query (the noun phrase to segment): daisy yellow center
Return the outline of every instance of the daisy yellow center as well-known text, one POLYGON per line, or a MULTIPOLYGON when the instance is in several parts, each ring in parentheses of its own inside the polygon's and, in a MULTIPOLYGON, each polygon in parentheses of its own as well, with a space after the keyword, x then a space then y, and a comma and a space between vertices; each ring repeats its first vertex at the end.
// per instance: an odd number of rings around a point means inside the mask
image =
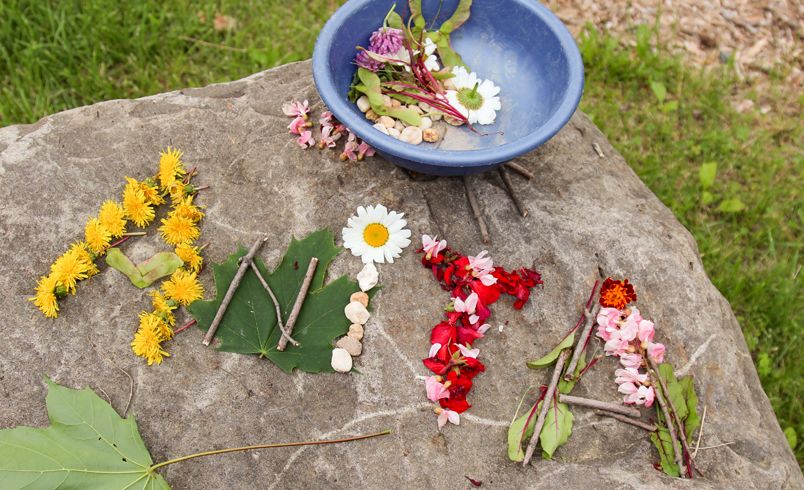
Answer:
POLYGON ((459 90, 457 94, 458 101, 465 107, 470 110, 478 110, 482 107, 484 99, 477 89, 479 84, 476 83, 473 88, 464 88, 459 90))
POLYGON ((364 240, 367 244, 373 247, 380 247, 386 244, 389 238, 389 231, 387 227, 378 223, 370 223, 365 229, 363 234, 364 240))

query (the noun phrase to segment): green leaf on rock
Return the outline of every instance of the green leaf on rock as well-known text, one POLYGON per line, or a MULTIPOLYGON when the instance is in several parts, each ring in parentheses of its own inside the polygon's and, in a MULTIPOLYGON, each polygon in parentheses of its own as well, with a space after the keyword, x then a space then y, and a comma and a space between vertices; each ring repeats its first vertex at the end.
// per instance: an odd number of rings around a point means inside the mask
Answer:
POLYGON ((660 464, 664 472, 670 476, 679 477, 680 475, 680 471, 678 466, 675 462, 675 454, 671 437, 669 431, 664 427, 659 427, 657 431, 651 434, 650 439, 658 450, 660 457, 660 464))
POLYGON ((575 333, 573 332, 562 340, 553 350, 544 357, 528 362, 527 366, 532 369, 537 369, 546 367, 552 365, 556 360, 562 350, 573 347, 575 333))
POLYGON ((153 461, 140 436, 134 417, 121 418, 110 405, 89 389, 77 390, 66 388, 47 380, 48 388, 46 403, 51 426, 44 428, 20 427, 0 430, 0 480, 3 488, 14 489, 30 488, 45 489, 69 488, 92 489, 122 488, 155 489, 169 489, 167 482, 157 473, 152 471, 153 461))
POLYGON ((682 392, 684 397, 687 414, 684 420, 686 435, 688 442, 690 442, 696 429, 700 426, 700 418, 697 411, 698 403, 698 398, 694 390, 694 381, 691 375, 680 378, 679 382, 682 388, 682 392))
POLYGON ((568 381, 562 376, 560 380, 558 385, 558 389, 559 393, 564 394, 569 394, 572 390, 579 379, 580 374, 582 370, 586 367, 587 363, 586 356, 586 351, 584 350, 579 357, 577 365, 573 373, 572 379, 568 381))
MULTIPOLYGON (((221 342, 218 349, 222 351, 258 355, 269 359, 288 374, 295 368, 308 372, 333 372, 330 364, 333 340, 346 334, 350 323, 343 313, 351 294, 359 290, 357 283, 343 276, 323 286, 328 267, 341 250, 335 246, 332 233, 328 230, 318 230, 300 241, 293 239, 281 262, 272 273, 268 274, 260 258, 255 258, 255 263, 276 295, 283 318, 286 319, 291 310, 304 278, 310 259, 317 256, 319 263, 307 296, 296 323, 292 336, 301 344, 297 347, 289 344, 283 352, 276 349, 281 334, 277 326, 275 306, 252 270, 246 273, 230 303, 215 335, 221 342)), ((239 267, 238 260, 248 252, 242 248, 224 262, 212 266, 217 292, 216 299, 209 301, 196 301, 187 308, 204 332, 208 329, 229 286, 239 267)))
POLYGON ((542 455, 544 459, 551 459, 556 449, 566 443, 572 432, 574 417, 566 404, 550 400, 552 403, 546 414, 545 422, 539 437, 542 450, 542 455))
POLYGON ((161 278, 169 276, 177 269, 183 265, 183 261, 173 252, 161 252, 156 254, 149 259, 136 265, 117 247, 108 249, 106 256, 106 262, 108 266, 119 271, 128 277, 132 284, 141 289, 148 287, 161 278))
POLYGON ((659 375, 667 387, 669 393, 668 395, 671 402, 678 412, 677 415, 683 421, 687 416, 687 406, 684 394, 684 389, 675 376, 672 365, 666 363, 658 365, 659 375))
POLYGON ((529 440, 533 433, 535 424, 537 417, 536 413, 539 409, 541 402, 527 410, 523 415, 518 417, 519 411, 525 398, 530 390, 528 390, 521 399, 513 420, 508 430, 508 455, 509 459, 515 462, 520 462, 524 460, 524 452, 522 448, 524 442, 529 440), (527 427, 524 426, 527 422, 527 427))

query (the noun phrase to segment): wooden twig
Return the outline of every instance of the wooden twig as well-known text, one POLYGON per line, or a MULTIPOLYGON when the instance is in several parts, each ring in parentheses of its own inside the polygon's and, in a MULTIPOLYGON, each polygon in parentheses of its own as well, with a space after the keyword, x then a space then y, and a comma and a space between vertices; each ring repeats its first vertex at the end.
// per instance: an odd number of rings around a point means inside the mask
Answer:
POLYGON ((655 432, 657 429, 656 425, 639 420, 624 416, 616 413, 610 412, 603 410, 596 410, 594 414, 601 416, 609 417, 620 421, 643 429, 650 432, 655 432))
POLYGON ((713 449, 717 448, 731 445, 736 444, 736 440, 731 442, 723 443, 711 446, 700 447, 696 449, 704 450, 713 449))
MULTIPOLYGON (((655 389, 656 399, 666 422, 674 452, 674 459, 679 468, 680 475, 683 479, 687 471, 683 462, 681 450, 678 437, 667 403, 664 398, 664 393, 668 393, 662 389, 655 389)), ((652 379, 654 388, 658 385, 663 384, 659 375, 658 370, 652 369, 651 374, 651 378, 659 378, 659 381, 652 379)), ((654 365, 651 362, 651 367, 654 365)), ((650 357, 646 355, 645 357, 650 357)))
POLYGON ((559 401, 563 403, 612 412, 634 418, 638 418, 642 415, 639 410, 635 408, 625 406, 621 404, 610 403, 597 400, 561 394, 559 396, 559 401))
POLYGON ((487 244, 490 243, 490 238, 486 223, 483 217, 476 197, 469 181, 469 176, 463 176, 463 181, 467 197, 473 214, 476 221, 477 221, 483 243, 487 244))
MULTIPOLYGON (((688 446, 684 422, 678 417, 678 412, 670 396, 666 383, 659 373, 658 366, 655 360, 648 355, 645 355, 652 370, 655 372, 662 390, 664 394, 671 413, 670 414, 672 418, 668 420, 668 426, 675 424, 680 434, 679 440, 681 441, 684 453, 690 456, 691 452, 688 446)), ((692 474, 692 468, 688 468, 687 470, 690 475, 692 474)), ((690 466, 694 466, 690 460, 690 466)))
MULTIPOLYGON (((288 335, 292 333, 297 319, 309 289, 310 285, 315 273, 319 259, 313 256, 310 261, 302 284, 286 324, 286 330, 288 335)), ((277 351, 283 351, 287 344, 287 338, 283 336, 280 339, 277 346, 277 351)))
POLYGON ((292 338, 286 330, 286 328, 282 321, 282 316, 280 306, 276 297, 269 285, 262 275, 254 261, 250 261, 250 265, 260 282, 270 297, 275 307, 277 319, 277 324, 283 338, 288 342, 295 346, 300 346, 299 342, 292 338))
POLYGON ((186 330, 191 327, 197 323, 197 320, 193 319, 174 331, 174 335, 176 335, 186 330))
POLYGON ((569 350, 563 350, 559 355, 552 376, 551 380, 544 398, 542 404, 537 420, 534 427, 534 431, 527 448, 523 462, 523 466, 528 465, 533 456, 540 433, 544 425, 547 412, 552 402, 560 376, 569 354, 569 350))
POLYGON ((581 354, 585 350, 589 336, 590 336, 595 319, 600 308, 600 304, 596 304, 591 311, 585 307, 584 314, 586 317, 586 324, 576 345, 565 375, 565 379, 569 380, 573 379, 575 370, 580 358, 581 354))
POLYGON ((504 164, 504 166, 512 170, 529 180, 531 180, 535 177, 533 173, 521 165, 512 161, 510 161, 504 164))
POLYGON ((123 373, 129 379, 130 385, 129 395, 124 409, 122 415, 123 418, 126 418, 129 409, 132 401, 133 396, 134 382, 133 377, 126 371, 113 363, 117 369, 123 373))
POLYGON ((246 272, 249 267, 249 263, 253 258, 264 243, 269 239, 266 236, 257 240, 243 259, 235 275, 207 332, 203 339, 202 343, 207 346, 210 344, 223 317, 225 312, 246 272))
POLYGON ((528 213, 528 209, 518 196, 515 191, 509 174, 504 165, 499 167, 498 166, 498 171, 510 197, 522 217, 527 217, 528 213))
POLYGON ((598 143, 593 143, 593 148, 597 154, 600 158, 605 158, 605 154, 603 153, 601 148, 598 143))

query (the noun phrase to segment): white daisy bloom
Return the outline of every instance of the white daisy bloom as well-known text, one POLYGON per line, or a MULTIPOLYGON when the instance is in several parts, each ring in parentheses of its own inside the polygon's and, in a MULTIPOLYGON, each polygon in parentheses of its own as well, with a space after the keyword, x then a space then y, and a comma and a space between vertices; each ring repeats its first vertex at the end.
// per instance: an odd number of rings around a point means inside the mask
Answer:
POLYGON ((468 119, 470 124, 478 124, 482 125, 493 124, 496 118, 496 111, 501 110, 501 103, 498 95, 501 89, 489 80, 479 80, 476 74, 468 72, 465 67, 457 66, 451 71, 455 75, 451 80, 457 89, 447 91, 446 96, 450 104, 468 119))
POLYGON ((424 64, 427 69, 432 72, 440 70, 440 66, 438 62, 438 58, 435 53, 437 47, 430 37, 426 37, 423 44, 423 48, 426 58, 424 64))
POLYGON ((403 249, 410 244, 411 231, 404 228, 407 223, 403 218, 404 213, 390 212, 382 205, 363 207, 357 207, 357 215, 349 218, 346 226, 342 231, 344 246, 349 249, 354 256, 359 256, 364 263, 376 262, 381 263, 393 263, 395 258, 399 257, 403 249))

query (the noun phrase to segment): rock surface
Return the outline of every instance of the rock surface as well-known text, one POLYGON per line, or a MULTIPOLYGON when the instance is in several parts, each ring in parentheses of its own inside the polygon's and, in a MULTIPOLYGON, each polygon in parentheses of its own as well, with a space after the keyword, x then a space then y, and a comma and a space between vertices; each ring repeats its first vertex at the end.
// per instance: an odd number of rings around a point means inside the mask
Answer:
MULTIPOLYGON (((535 264, 546 284, 520 313, 503 300, 493 307, 495 326, 479 344, 488 371, 478 377, 470 399, 474 405, 460 423, 439 433, 419 376, 427 373, 419 360, 427 354, 429 329, 440 320, 446 297, 413 252, 415 242, 395 264, 379 266, 382 287, 373 304, 372 328, 366 330, 367 351, 356 363, 360 373, 288 376, 265 360, 203 348, 201 332, 191 328, 166 345, 172 356, 160 366, 148 367, 128 349, 139 310, 148 308, 148 298, 114 270, 105 270, 64 302, 58 320, 45 320, 27 300, 36 281, 65 246, 82 235, 84 222, 105 199, 119 197, 126 175, 142 178, 155 172, 159 149, 171 145, 183 149, 187 163, 200 169, 200 183, 212 185, 197 200, 208 208, 202 231, 208 260, 219 261, 263 232, 270 236, 261 257, 274 266, 290 240, 324 226, 338 232, 358 205, 379 203, 406 213, 413 235, 438 234, 459 250, 473 254, 483 249, 459 179, 412 182, 403 171, 378 158, 355 164, 342 163, 332 151, 300 150, 287 133, 281 102, 307 98, 320 110, 307 61, 260 73, 240 81, 126 101, 110 101, 49 116, 34 124, 0 129, 0 291, 2 354, 0 361, 0 427, 46 424, 44 374, 67 386, 101 388, 121 411, 129 397, 129 381, 115 366, 128 370, 134 378, 132 412, 156 461, 211 448, 351 435, 391 428, 394 435, 349 445, 279 449, 202 459, 167 467, 163 475, 176 488, 467 488, 466 475, 491 488, 803 488, 804 480, 771 411, 731 308, 705 275, 692 236, 640 181, 590 121, 579 112, 551 142, 517 161, 538 175, 530 184, 516 177, 514 184, 532 213, 523 221, 512 205, 496 172, 473 178, 494 241, 488 248, 498 264, 511 268, 535 264), (523 361, 544 355, 575 321, 596 275, 629 276, 640 292, 640 309, 657 323, 657 339, 668 344, 668 358, 683 373, 695 374, 697 390, 708 409, 702 447, 731 444, 700 451, 697 462, 705 476, 690 482, 670 479, 652 468, 657 456, 645 433, 575 407, 575 432, 553 461, 539 461, 527 469, 506 460, 506 426, 527 383, 544 383, 548 373, 529 371, 523 361), (597 156, 595 142, 606 156, 597 156), (509 323, 502 333, 495 325, 509 323)), ((604 359, 577 386, 575 394, 617 402, 613 359, 604 359)), ((149 235, 124 246, 136 261, 164 248, 151 227, 149 235)), ((363 267, 359 260, 344 253, 335 261, 330 275, 355 274, 363 267)), ((208 271, 202 275, 210 296, 214 288, 208 271)))

